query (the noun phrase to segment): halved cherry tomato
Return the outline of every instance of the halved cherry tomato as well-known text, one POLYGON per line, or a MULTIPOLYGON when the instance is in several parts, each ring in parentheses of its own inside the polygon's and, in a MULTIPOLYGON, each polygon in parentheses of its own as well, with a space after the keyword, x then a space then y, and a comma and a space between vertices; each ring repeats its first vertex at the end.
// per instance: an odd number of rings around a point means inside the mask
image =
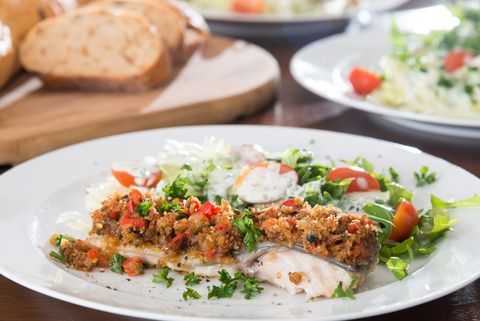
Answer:
POLYGON ((264 8, 264 0, 233 0, 231 7, 232 11, 240 13, 259 13, 263 12, 264 8))
POLYGON ((173 238, 163 247, 163 251, 168 251, 171 247, 177 243, 182 241, 184 239, 188 237, 190 237, 190 233, 186 232, 188 233, 182 233, 177 235, 173 238))
POLYGON ((133 227, 137 229, 144 229, 146 224, 146 222, 144 219, 140 218, 131 218, 125 215, 123 216, 122 216, 119 223, 122 228, 131 227, 133 227))
POLYGON ((353 179, 345 193, 356 192, 368 191, 375 190, 380 190, 380 185, 377 179, 371 174, 360 169, 353 168, 347 167, 339 167, 331 170, 328 176, 328 181, 335 181, 338 179, 353 179))
POLYGON ((199 208, 198 212, 208 218, 210 218, 215 215, 217 214, 220 209, 219 207, 218 207, 214 204, 208 201, 207 201, 199 208))
POLYGON ((369 94, 379 87, 382 81, 380 76, 373 72, 367 69, 360 67, 356 67, 351 70, 349 77, 349 80, 355 92, 360 95, 364 96, 369 94))
POLYGON ((90 249, 89 249, 86 254, 87 258, 94 262, 98 261, 99 251, 98 249, 94 248, 90 249))
POLYGON ((291 207, 295 206, 295 199, 293 198, 291 198, 286 200, 280 205, 282 206, 286 206, 291 207))
POLYGON ((164 174, 160 171, 157 171, 145 176, 140 177, 134 175, 127 171, 118 170, 112 167, 111 172, 112 174, 117 180, 120 184, 126 187, 135 186, 143 186, 149 188, 155 187, 162 178, 164 174))
POLYGON ((407 201, 403 200, 398 206, 395 213, 392 221, 393 225, 392 231, 389 237, 389 239, 394 241, 401 242, 408 238, 413 228, 418 224, 419 218, 418 213, 416 209, 413 204, 407 201))
POLYGON ((141 257, 136 256, 134 257, 129 258, 122 263, 122 266, 125 272, 130 276, 137 276, 143 273, 143 261, 141 257))
POLYGON ((470 52, 466 50, 456 50, 449 52, 446 56, 444 60, 444 69, 448 72, 453 72, 463 67, 468 61, 470 59, 474 57, 474 55, 470 52))

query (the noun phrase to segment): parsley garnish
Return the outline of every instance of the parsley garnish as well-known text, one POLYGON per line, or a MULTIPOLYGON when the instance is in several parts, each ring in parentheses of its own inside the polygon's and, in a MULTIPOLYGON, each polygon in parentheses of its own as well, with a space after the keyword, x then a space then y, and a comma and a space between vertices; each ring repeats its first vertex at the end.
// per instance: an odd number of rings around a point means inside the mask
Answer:
POLYGON ((119 274, 123 274, 123 269, 122 264, 126 259, 125 257, 117 253, 115 254, 114 254, 110 262, 110 266, 111 270, 112 271, 119 274))
POLYGON ((160 204, 160 208, 161 212, 166 213, 164 212, 169 212, 173 211, 178 213, 181 212, 182 208, 182 207, 178 201, 176 200, 175 200, 171 203, 167 202, 169 201, 164 201, 160 204))
POLYGON ((200 293, 191 288, 188 288, 188 286, 184 292, 183 292, 182 296, 185 301, 187 301, 189 297, 195 299, 200 299, 201 297, 200 293))
POLYGON ((419 172, 414 172, 414 176, 416 180, 416 187, 420 187, 434 183, 437 179, 436 174, 435 172, 429 172, 429 168, 426 166, 424 166, 420 168, 419 172))
POLYGON ((201 281, 201 279, 193 272, 190 273, 184 276, 184 280, 186 285, 189 286, 191 286, 199 284, 201 281))
POLYGON ((163 188, 163 191, 167 197, 185 199, 188 191, 188 188, 186 187, 187 181, 188 179, 184 177, 180 176, 178 176, 173 182, 167 185, 163 188))
POLYGON ((232 297, 236 290, 238 285, 239 281, 243 281, 243 289, 240 293, 244 294, 245 299, 250 299, 260 293, 264 289, 258 285, 260 285, 259 281, 252 276, 247 276, 240 272, 235 273, 233 278, 226 270, 222 269, 223 270, 219 271, 221 286, 213 285, 212 287, 208 287, 209 292, 208 295, 208 299, 215 298, 228 298, 232 297))
POLYGON ((253 220, 249 218, 250 212, 247 208, 241 217, 237 218, 234 218, 233 223, 235 226, 244 237, 243 242, 246 246, 248 251, 251 252, 256 248, 256 244, 260 236, 260 232, 255 226, 253 220))
POLYGON ((143 201, 137 206, 136 210, 142 217, 146 217, 147 216, 151 206, 152 206, 153 203, 150 201, 143 201))
POLYGON ((346 292, 343 288, 343 283, 341 280, 338 284, 337 287, 334 291, 331 296, 333 298, 346 298, 355 299, 355 294, 354 296, 353 288, 355 285, 358 279, 357 277, 354 277, 351 282, 346 292))
POLYGON ((152 282, 157 283, 165 283, 167 288, 171 287, 174 281, 174 278, 168 277, 170 270, 168 267, 163 267, 165 268, 160 269, 157 273, 153 274, 152 282))

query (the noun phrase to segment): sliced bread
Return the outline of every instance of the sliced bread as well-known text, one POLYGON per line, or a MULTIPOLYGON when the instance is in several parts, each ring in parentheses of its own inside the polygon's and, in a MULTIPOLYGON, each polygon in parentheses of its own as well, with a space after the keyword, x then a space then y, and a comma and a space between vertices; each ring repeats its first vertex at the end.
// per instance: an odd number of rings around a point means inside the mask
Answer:
POLYGON ((105 0, 98 3, 92 4, 92 6, 105 6, 128 9, 140 14, 146 17, 156 26, 160 36, 170 49, 173 58, 175 58, 181 50, 183 44, 185 31, 187 26, 187 22, 185 17, 173 7, 167 3, 162 1, 146 0, 105 0))
POLYGON ((20 47, 20 58, 24 67, 29 71, 39 74, 48 87, 59 89, 64 88, 71 88, 101 90, 114 90, 135 91, 148 89, 158 84, 170 76, 172 68, 168 50, 158 36, 157 31, 146 17, 130 10, 93 7, 88 6, 47 20, 40 23, 30 31, 20 47))

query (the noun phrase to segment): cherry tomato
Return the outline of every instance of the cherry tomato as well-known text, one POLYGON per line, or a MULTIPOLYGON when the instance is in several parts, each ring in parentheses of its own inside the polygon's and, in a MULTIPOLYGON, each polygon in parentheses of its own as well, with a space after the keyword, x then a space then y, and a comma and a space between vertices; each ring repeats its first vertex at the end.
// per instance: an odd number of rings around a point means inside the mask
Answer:
POLYGON ((292 172, 296 174, 295 170, 290 166, 286 164, 281 163, 267 162, 261 162, 263 163, 258 163, 251 166, 246 170, 241 173, 237 178, 235 185, 238 186, 241 184, 254 168, 268 168, 269 165, 273 163, 275 164, 279 164, 280 165, 279 172, 277 172, 281 175, 285 174, 289 172, 292 172))
POLYGON ((468 61, 470 59, 474 57, 474 55, 470 52, 466 50, 456 50, 449 52, 446 56, 444 60, 444 69, 448 72, 453 72, 463 67, 468 61))
POLYGON ((122 266, 125 272, 130 276, 137 276, 143 273, 143 261, 141 257, 136 256, 134 257, 129 258, 122 263, 122 266))
POLYGON ((291 198, 286 200, 280 205, 282 206, 286 206, 291 207, 295 206, 295 199, 293 198, 291 198))
POLYGON ((219 207, 218 207, 214 204, 208 201, 207 201, 199 208, 198 212, 208 218, 210 218, 215 215, 217 214, 220 209, 219 207))
POLYGON ((392 221, 393 225, 392 231, 389 237, 389 239, 394 241, 401 242, 408 238, 413 228, 418 224, 419 218, 418 213, 416 209, 410 202, 403 200, 398 206, 395 213, 392 221))
POLYGON ((379 87, 382 81, 380 76, 373 72, 361 67, 356 67, 351 70, 349 77, 349 80, 355 92, 360 95, 364 96, 369 94, 379 87))
POLYGON ((141 218, 131 218, 125 215, 120 219, 120 226, 123 228, 132 227, 138 229, 144 229, 146 224, 145 220, 141 218))
POLYGON ((376 190, 380 190, 380 185, 377 179, 371 174, 360 169, 356 169, 348 167, 339 167, 331 170, 328 176, 328 181, 335 181, 338 179, 353 179, 345 193, 355 192, 359 192, 376 190))
POLYGON ((244 13, 254 14, 263 12, 264 8, 264 0, 233 0, 231 5, 231 9, 233 12, 244 13))

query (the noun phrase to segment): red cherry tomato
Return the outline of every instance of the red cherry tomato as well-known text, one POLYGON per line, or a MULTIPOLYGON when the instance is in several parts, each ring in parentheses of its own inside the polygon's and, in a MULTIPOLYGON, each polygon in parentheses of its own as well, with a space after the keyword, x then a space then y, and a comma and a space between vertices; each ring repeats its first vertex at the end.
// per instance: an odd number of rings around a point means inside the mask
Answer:
POLYGON ((348 167, 339 167, 331 170, 328 176, 328 181, 335 181, 338 179, 353 179, 345 193, 355 192, 359 192, 376 190, 380 190, 380 185, 377 179, 371 174, 360 169, 356 169, 348 167))
POLYGON ((129 258, 122 263, 122 266, 125 272, 130 276, 137 276, 143 273, 143 263, 142 258, 141 258, 137 256, 129 258))
POLYGON ((162 178, 163 174, 160 170, 153 172, 146 174, 148 175, 133 174, 138 171, 131 170, 131 171, 124 169, 134 165, 120 165, 120 163, 112 164, 111 172, 112 174, 120 184, 126 187, 135 186, 141 186, 149 188, 155 187, 162 178))
POLYGON ((231 6, 231 10, 234 12, 243 13, 254 14, 263 12, 264 8, 264 0, 233 0, 231 6))
POLYGON ((286 206, 291 207, 295 206, 295 199, 293 198, 291 198, 286 200, 280 205, 282 206, 286 206))
POLYGON ((361 67, 356 67, 351 70, 349 77, 349 80, 355 92, 360 95, 364 96, 369 94, 379 87, 382 81, 380 76, 373 72, 361 67))
POLYGON ((389 239, 394 241, 401 242, 408 238, 413 228, 418 224, 419 218, 418 213, 416 209, 410 202, 403 200, 398 206, 395 213, 392 221, 393 225, 392 231, 389 237, 389 239))
POLYGON ((448 72, 453 72, 463 67, 468 61, 470 59, 474 57, 474 55, 470 52, 466 50, 456 50, 449 52, 446 56, 444 60, 444 69, 448 72))

